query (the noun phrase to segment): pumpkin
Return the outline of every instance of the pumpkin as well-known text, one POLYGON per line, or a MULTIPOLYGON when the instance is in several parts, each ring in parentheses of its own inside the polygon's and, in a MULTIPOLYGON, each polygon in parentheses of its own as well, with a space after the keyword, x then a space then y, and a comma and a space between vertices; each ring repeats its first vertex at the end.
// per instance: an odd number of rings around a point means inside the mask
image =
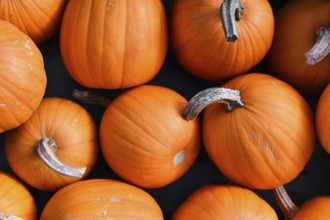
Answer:
POLYGON ((60 39, 60 46, 62 58, 65 66, 69 73, 78 83, 91 88, 113 89, 126 88, 136 86, 147 82, 153 78, 159 71, 164 61, 167 51, 168 44, 167 27, 167 21, 164 7, 161 0, 141 0, 137 1, 133 0, 126 1, 104 0, 92 1, 94 0, 76 0, 74 1, 69 1, 64 14, 61 28, 60 39))
POLYGON ((266 58, 266 67, 268 72, 277 77, 287 82, 296 88, 301 92, 307 95, 319 95, 330 81, 330 77, 329 73, 330 69, 329 65, 330 61, 330 1, 326 0, 290 0, 280 8, 275 17, 275 32, 272 46, 266 58))
POLYGON ((117 180, 107 179, 90 179, 77 182, 64 187, 55 193, 46 204, 41 215, 40 220, 45 220, 49 219, 56 220, 79 219, 83 220, 92 219, 114 219, 129 220, 133 219, 138 220, 162 220, 163 218, 162 212, 159 206, 152 196, 145 191, 137 187, 117 180))
POLYGON ((311 198, 304 202, 301 206, 297 206, 292 200, 283 185, 273 190, 279 206, 282 210, 284 214, 285 219, 296 220, 305 220, 330 219, 330 213, 329 209, 330 203, 330 196, 323 195, 319 195, 311 198))
POLYGON ((52 37, 59 28, 60 23, 62 16, 63 11, 66 4, 66 0, 42 0, 22 1, 2 0, 0 3, 0 19, 2 19, 10 22, 20 29, 20 30, 26 34, 37 44, 42 43, 52 37))
POLYGON ((35 202, 33 197, 26 187, 15 177, 10 174, 4 172, 0 172, 0 181, 1 185, 0 190, 0 219, 4 219, 6 220, 20 218, 18 219, 31 220, 37 220, 37 210, 35 202))
POLYGON ((100 127, 100 145, 103 157, 112 170, 122 178, 138 186, 148 188, 158 188, 163 187, 173 182, 183 175, 191 166, 197 157, 199 152, 200 142, 200 128, 198 120, 189 122, 183 117, 183 109, 187 103, 186 99, 176 92, 168 88, 154 85, 141 85, 125 92, 116 97, 107 108, 102 117, 100 127))
POLYGON ((278 220, 275 210, 263 199, 251 190, 241 187, 233 185, 206 185, 192 193, 175 211, 171 219, 174 220, 189 220, 193 219, 206 220, 223 219, 266 220, 278 220))
POLYGON ((201 79, 213 82, 228 79, 240 74, 244 73, 259 63, 264 57, 268 51, 272 43, 274 28, 274 18, 271 6, 268 0, 176 0, 173 6, 171 16, 171 47, 176 58, 181 66, 189 73, 201 79))
POLYGON ((286 83, 269 75, 260 73, 252 73, 239 76, 227 82, 221 87, 210 88, 203 90, 190 99, 185 109, 186 119, 191 120, 197 117, 199 112, 204 109, 202 131, 203 143, 210 158, 225 176, 237 183, 251 188, 262 189, 271 189, 291 181, 297 177, 303 169, 313 153, 315 141, 313 114, 311 108, 304 98, 292 87, 286 83), (216 102, 224 102, 226 107, 216 102))
POLYGON ((318 139, 325 150, 329 153, 330 153, 330 140, 329 136, 330 128, 330 119, 329 115, 330 107, 330 84, 328 84, 322 93, 317 103, 315 117, 315 122, 316 132, 318 139))
POLYGON ((62 98, 52 97, 50 98, 44 98, 39 107, 33 114, 30 119, 18 128, 11 130, 6 133, 5 144, 5 153, 9 164, 14 172, 25 182, 36 189, 48 191, 54 191, 66 185, 86 177, 94 165, 96 161, 98 153, 98 138, 96 130, 96 126, 93 119, 85 109, 79 105, 69 100, 62 98))
POLYGON ((0 20, 0 116, 0 133, 17 127, 29 119, 31 115, 36 109, 40 103, 45 92, 47 78, 45 72, 43 58, 39 50, 33 41, 25 34, 19 30, 12 24, 6 21, 0 20))

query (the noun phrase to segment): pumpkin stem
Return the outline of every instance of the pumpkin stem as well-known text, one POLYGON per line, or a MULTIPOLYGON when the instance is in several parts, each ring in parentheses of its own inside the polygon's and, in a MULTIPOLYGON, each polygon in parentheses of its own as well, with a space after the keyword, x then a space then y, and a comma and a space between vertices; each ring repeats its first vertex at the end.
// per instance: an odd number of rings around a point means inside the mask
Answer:
POLYGON ((59 174, 66 176, 78 178, 81 178, 85 172, 86 168, 86 167, 79 168, 75 167, 65 164, 56 156, 55 152, 57 148, 55 141, 53 138, 44 137, 38 141, 36 148, 37 148, 37 152, 42 161, 52 170, 59 174))
POLYGON ((286 219, 290 219, 298 212, 299 208, 291 199, 288 194, 284 187, 285 186, 282 186, 275 188, 273 191, 277 202, 280 208, 284 213, 286 219))
POLYGON ((5 217, 1 212, 0 214, 0 220, 24 220, 21 218, 17 217, 13 215, 8 215, 8 217, 5 217))
POLYGON ((326 26, 328 27, 322 27, 318 29, 317 33, 317 37, 316 42, 312 48, 305 54, 306 58, 306 63, 310 65, 313 65, 317 63, 323 59, 328 55, 330 54, 330 26, 326 26))
POLYGON ((108 107, 111 101, 110 99, 95 92, 91 91, 83 91, 75 89, 73 92, 72 96, 77 99, 80 100, 85 103, 92 104, 98 104, 104 107, 104 108, 108 107))
POLYGON ((201 91, 198 93, 189 101, 184 110, 184 114, 187 120, 191 120, 195 119, 202 110, 209 105, 215 103, 225 103, 226 105, 226 109, 229 111, 233 110, 235 107, 240 106, 240 107, 244 106, 244 105, 241 100, 240 91, 231 89, 225 88, 212 87, 201 91))
POLYGON ((242 16, 244 7, 243 6, 240 1, 241 0, 224 0, 221 6, 221 16, 223 24, 223 26, 226 37, 227 42, 235 42, 238 38, 238 32, 236 24, 236 21, 240 20, 241 16, 242 16))

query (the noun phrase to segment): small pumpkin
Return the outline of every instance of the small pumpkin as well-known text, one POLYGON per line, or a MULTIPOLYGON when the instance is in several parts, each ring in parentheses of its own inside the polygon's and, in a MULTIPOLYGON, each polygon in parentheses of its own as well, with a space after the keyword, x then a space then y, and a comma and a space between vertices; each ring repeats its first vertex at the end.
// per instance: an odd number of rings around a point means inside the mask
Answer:
POLYGON ((126 1, 104 0, 76 0, 74 1, 69 1, 64 14, 61 28, 60 39, 60 46, 62 58, 65 66, 72 77, 79 83, 87 87, 93 88, 112 89, 127 88, 146 83, 154 77, 159 71, 164 62, 168 47, 167 22, 164 6, 161 0, 130 0, 126 1))
POLYGON ((207 89, 200 92, 191 99, 185 109, 186 119, 191 120, 197 117, 199 112, 205 108, 203 116, 202 136, 204 145, 209 156, 223 174, 237 183, 251 188, 264 189, 271 189, 289 182, 296 178, 301 172, 312 155, 315 145, 313 113, 310 106, 297 90, 286 83, 269 75, 258 73, 251 73, 239 76, 225 83, 221 88, 217 87, 207 89), (226 107, 216 102, 224 102, 226 107))
POLYGON ((330 85, 329 83, 322 93, 319 99, 316 107, 315 120, 316 132, 318 139, 325 150, 329 153, 330 153, 330 140, 329 136, 330 128, 330 116, 329 118, 330 112, 330 85))
POLYGON ((10 174, 4 172, 0 172, 0 181, 1 185, 0 190, 0 219, 4 219, 6 220, 20 218, 18 219, 31 220, 37 220, 37 210, 35 202, 33 197, 27 188, 15 177, 10 174))
POLYGON ((239 74, 245 73, 250 69, 258 64, 264 57, 271 46, 274 30, 274 18, 271 5, 268 0, 175 0, 171 14, 171 48, 180 65, 188 72, 201 79, 213 82, 231 78, 239 74))
POLYGON ((301 92, 307 95, 319 95, 330 81, 330 54, 330 0, 290 0, 280 8, 278 12, 275 16, 275 32, 272 46, 266 58, 266 67, 268 72, 292 85, 301 92))
POLYGON ((190 195, 188 197, 175 211, 171 219, 174 220, 187 220, 196 219, 203 220, 226 219, 262 220, 278 220, 275 210, 263 199, 254 192, 248 189, 234 185, 207 185, 197 190, 190 195))
POLYGON ((58 189, 66 185, 86 177, 94 165, 96 161, 98 153, 98 138, 95 124, 93 119, 87 111, 79 105, 69 100, 62 98, 53 97, 49 98, 44 98, 39 107, 33 114, 29 120, 19 127, 11 130, 6 133, 5 144, 5 152, 9 165, 18 176, 29 185, 40 190, 53 191, 58 189))
POLYGON ((199 152, 200 144, 200 128, 198 120, 189 122, 184 117, 183 110, 188 101, 185 98, 176 92, 168 88, 154 85, 142 85, 129 90, 116 97, 107 108, 102 117, 100 127, 100 145, 103 157, 112 170, 122 178, 138 186, 148 188, 156 188, 163 187, 173 182, 183 175, 191 166, 197 157, 199 152))
POLYGON ((17 127, 29 119, 31 115, 36 109, 40 103, 44 95, 47 81, 44 65, 43 58, 38 48, 31 39, 12 24, 6 21, 0 20, 0 116, 0 133, 17 127))
POLYGON ((284 214, 285 219, 290 220, 307 220, 330 219, 330 213, 329 209, 330 203, 330 196, 323 195, 319 195, 311 198, 304 202, 302 205, 298 206, 294 203, 283 186, 274 189, 275 196, 277 200, 279 206, 282 210, 284 214))
POLYGON ((35 43, 39 44, 44 42, 53 36, 59 28, 60 23, 62 16, 67 0, 41 0, 22 1, 2 0, 0 3, 0 19, 8 21, 15 25, 19 29, 30 37, 35 43))
POLYGON ((159 206, 152 196, 145 191, 139 188, 129 184, 115 180, 107 179, 90 179, 77 182, 64 187, 55 193, 46 204, 41 215, 40 220, 46 220, 50 219, 55 220, 64 220, 79 219, 83 220, 94 219, 114 219, 129 220, 133 219, 138 220, 163 220, 162 212, 159 206))

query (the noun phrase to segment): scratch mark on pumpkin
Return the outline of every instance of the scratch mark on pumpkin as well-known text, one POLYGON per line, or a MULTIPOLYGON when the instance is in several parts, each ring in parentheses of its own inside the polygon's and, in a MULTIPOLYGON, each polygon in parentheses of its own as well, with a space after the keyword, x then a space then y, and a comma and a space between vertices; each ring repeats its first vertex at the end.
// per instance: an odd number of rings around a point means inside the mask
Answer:
POLYGON ((252 130, 249 133, 249 140, 257 147, 258 151, 261 151, 265 149, 267 150, 271 159, 271 161, 273 161, 277 160, 276 156, 275 155, 273 147, 271 145, 269 140, 265 137, 261 131, 257 134, 258 133, 252 130))

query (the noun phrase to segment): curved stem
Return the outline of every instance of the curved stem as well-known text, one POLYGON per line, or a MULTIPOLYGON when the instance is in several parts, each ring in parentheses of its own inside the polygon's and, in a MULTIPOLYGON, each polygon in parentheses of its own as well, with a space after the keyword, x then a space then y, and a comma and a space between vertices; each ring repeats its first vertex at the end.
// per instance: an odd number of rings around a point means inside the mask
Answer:
POLYGON ((43 137, 37 144, 37 152, 41 160, 51 169, 57 173, 62 175, 71 177, 80 178, 82 177, 86 170, 86 167, 79 168, 75 167, 65 164, 56 156, 55 152, 57 149, 57 147, 55 143, 55 140, 51 138, 43 137))
POLYGON ((210 88, 203 90, 195 95, 188 103, 184 110, 184 114, 187 120, 191 120, 195 119, 202 110, 209 105, 213 103, 225 103, 228 111, 232 111, 235 107, 240 106, 244 106, 244 105, 241 100, 240 92, 241 91, 224 88, 212 87, 214 88, 210 88))
POLYGON ((13 215, 8 215, 8 217, 5 217, 1 212, 0 214, 0 220, 24 220, 21 218, 17 217, 13 215))
POLYGON ((273 191, 277 202, 279 206, 284 213, 285 217, 289 219, 291 218, 298 212, 299 208, 296 204, 292 201, 287 192, 283 186, 282 186, 275 188, 273 191))
POLYGON ((306 58, 306 63, 310 65, 313 65, 317 63, 323 59, 330 54, 330 26, 326 26, 328 27, 321 27, 317 32, 317 37, 318 35, 316 42, 312 48, 305 54, 306 58))
POLYGON ((72 94, 73 97, 85 103, 92 104, 99 104, 105 108, 110 104, 111 100, 106 97, 102 96, 99 94, 95 92, 91 91, 83 91, 75 89, 72 94))
POLYGON ((238 38, 238 32, 237 28, 236 23, 241 17, 243 13, 244 8, 240 1, 241 0, 224 0, 221 6, 221 14, 223 25, 224 30, 226 37, 227 42, 235 42, 238 38))

